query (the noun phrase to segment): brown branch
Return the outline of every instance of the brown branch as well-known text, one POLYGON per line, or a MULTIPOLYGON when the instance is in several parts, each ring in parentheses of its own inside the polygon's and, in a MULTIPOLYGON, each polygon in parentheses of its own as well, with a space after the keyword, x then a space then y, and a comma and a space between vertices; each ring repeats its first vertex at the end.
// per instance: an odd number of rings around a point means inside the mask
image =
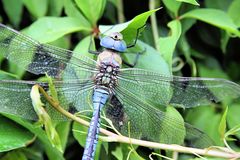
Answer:
MULTIPOLYGON (((174 144, 165 144, 147 141, 131 138, 124 136, 118 135, 105 129, 101 128, 100 127, 100 132, 107 136, 107 141, 112 142, 118 142, 131 144, 152 148, 161 149, 191 154, 208 156, 217 157, 221 158, 234 159, 240 158, 240 153, 236 152, 233 152, 227 148, 216 147, 212 148, 200 149, 188 147, 186 147, 174 144), (217 148, 221 148, 222 149, 217 149, 217 148)), ((58 102, 55 102, 44 90, 40 85, 39 87, 40 92, 45 96, 45 97, 52 106, 59 112, 66 116, 66 117, 86 126, 89 126, 89 122, 86 121, 68 112, 61 107, 58 102)))

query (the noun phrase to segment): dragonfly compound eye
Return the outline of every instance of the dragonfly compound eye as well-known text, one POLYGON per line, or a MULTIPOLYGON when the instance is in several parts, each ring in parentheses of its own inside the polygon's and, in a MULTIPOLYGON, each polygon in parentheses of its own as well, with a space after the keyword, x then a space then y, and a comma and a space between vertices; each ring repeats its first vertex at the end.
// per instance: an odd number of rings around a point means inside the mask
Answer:
POLYGON ((115 40, 119 41, 123 39, 123 37, 121 33, 117 32, 114 32, 110 34, 110 37, 115 40))

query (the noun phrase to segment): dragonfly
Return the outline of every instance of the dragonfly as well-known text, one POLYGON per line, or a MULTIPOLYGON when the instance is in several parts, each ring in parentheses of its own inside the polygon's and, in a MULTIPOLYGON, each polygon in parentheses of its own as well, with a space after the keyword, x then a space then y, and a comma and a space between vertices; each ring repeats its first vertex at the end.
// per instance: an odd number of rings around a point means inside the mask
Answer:
MULTIPOLYGON (((98 57, 96 61, 79 53, 46 44, 43 44, 0 23, 0 55, 31 73, 38 75, 44 75, 46 73, 54 79, 54 84, 61 104, 68 112, 75 113, 92 110, 92 116, 82 160, 90 160, 94 158, 101 120, 101 113, 103 110, 105 116, 112 121, 113 126, 122 134, 128 136, 129 126, 132 138, 145 139, 158 142, 171 143, 173 139, 178 139, 185 127, 187 131, 186 136, 191 137, 189 143, 194 145, 197 140, 204 142, 205 137, 207 142, 206 134, 187 123, 183 126, 179 119, 170 114, 166 114, 160 106, 166 106, 171 105, 175 107, 188 108, 220 102, 227 97, 236 98, 240 96, 240 86, 233 82, 227 80, 214 78, 186 77, 181 77, 162 74, 138 68, 123 68, 121 54, 126 51, 129 46, 125 42, 121 33, 115 32, 100 39, 100 44, 104 49, 98 53, 98 57), (179 134, 171 135, 170 132, 179 134)), ((32 101, 29 94, 33 85, 38 84, 47 90, 49 86, 47 82, 28 81, 20 80, 0 80, 0 113, 12 114, 30 120, 37 120, 38 118, 32 106, 32 101)), ((45 108, 53 120, 65 120, 66 118, 50 107, 45 108)))

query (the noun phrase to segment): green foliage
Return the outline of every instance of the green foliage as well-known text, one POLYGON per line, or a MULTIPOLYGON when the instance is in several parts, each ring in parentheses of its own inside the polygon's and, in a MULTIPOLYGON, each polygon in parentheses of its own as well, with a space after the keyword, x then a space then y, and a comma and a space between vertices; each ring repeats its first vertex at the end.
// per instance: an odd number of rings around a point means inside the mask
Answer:
MULTIPOLYGON (((177 127, 181 130, 183 131, 181 132, 176 133, 179 135, 176 136, 175 130, 172 130, 168 129, 167 132, 168 136, 167 138, 169 139, 166 139, 166 137, 160 137, 160 141, 163 143, 167 143, 169 140, 170 139, 171 139, 171 143, 176 144, 182 144, 186 135, 186 131, 184 127, 184 121, 180 114, 176 111, 176 109, 172 107, 168 107, 166 111, 166 112, 167 115, 171 115, 177 119, 179 120, 179 124, 175 126, 177 127)), ((169 128, 169 124, 170 125, 168 121, 164 121, 162 122, 163 128, 169 128)))
POLYGON ((240 17, 236 15, 238 15, 239 14, 240 0, 234 0, 231 4, 228 9, 228 14, 232 19, 235 24, 239 27, 240 25, 240 17))
POLYGON ((219 127, 219 131, 221 138, 224 138, 224 134, 226 131, 226 124, 227 126, 226 122, 226 118, 228 111, 228 107, 227 107, 221 119, 221 121, 219 127))
MULTIPOLYGON (((3 7, 3 11, 0 11, 0 22, 7 24, 29 36, 43 43, 49 43, 63 48, 75 50, 74 55, 77 57, 83 54, 94 59, 95 56, 88 54, 88 47, 92 37, 98 34, 98 28, 104 36, 113 31, 121 32, 127 44, 131 44, 134 40, 138 28, 149 22, 148 20, 151 15, 156 14, 158 23, 156 27, 159 33, 158 39, 153 40, 153 34, 157 34, 148 25, 144 28, 140 30, 140 39, 137 43, 136 48, 127 50, 130 52, 123 55, 123 59, 132 64, 136 56, 135 51, 139 52, 146 49, 145 53, 141 54, 136 67, 154 71, 166 75, 200 76, 224 78, 240 82, 240 61, 239 57, 240 47, 240 30, 239 32, 240 22, 239 14, 240 6, 240 0, 231 0, 227 1, 217 0, 207 0, 203 1, 189 0, 158 0, 162 6, 156 5, 154 10, 151 10, 139 2, 130 1, 123 5, 127 22, 119 24, 109 24, 113 18, 116 22, 121 21, 113 15, 123 14, 119 8, 119 2, 112 0, 66 0, 62 1, 58 0, 41 0, 41 4, 36 0, 2 0, 0 3, 3 7), (179 64, 174 63, 176 58, 180 58, 185 67, 181 68, 179 64), (105 8, 112 8, 113 5, 115 7, 107 12, 105 8), (174 71, 173 68, 179 68, 174 71)), ((11 159, 32 159, 42 159, 42 155, 46 154, 48 159, 53 160, 70 159, 71 154, 76 159, 80 157, 79 148, 73 150, 71 146, 78 142, 83 148, 85 140, 85 134, 76 131, 87 132, 87 128, 74 123, 73 128, 73 136, 68 137, 71 130, 69 122, 56 123, 56 128, 66 156, 51 144, 46 133, 40 126, 19 118, 4 114, 5 117, 0 116, 0 152, 6 153, 0 160, 11 159)), ((222 137, 232 140, 232 134, 236 140, 240 140, 239 128, 240 118, 239 120, 240 109, 239 102, 228 99, 221 104, 214 105, 192 109, 189 111, 180 109, 182 116, 174 109, 168 107, 167 114, 171 115, 179 119, 184 134, 185 132, 183 118, 193 125, 207 133, 215 142, 219 146, 223 146, 222 137), (230 107, 224 112, 226 104, 230 107)), ((98 146, 96 158, 103 159, 128 159, 138 159, 143 156, 146 160, 151 152, 134 147, 135 153, 129 144, 117 144, 101 142, 98 146)), ((0 79, 20 79, 22 78, 30 80, 39 78, 30 76, 23 70, 14 64, 6 62, 4 58, 0 57, 0 79)), ((170 131, 172 143, 182 144, 185 134, 180 135, 181 139, 174 139, 174 134, 170 131)), ((239 144, 229 140, 229 145, 239 150, 239 144)), ((163 122, 163 126, 169 126, 168 122, 163 122)), ((25 104, 27 108, 32 104, 25 104)), ((95 49, 94 43, 91 49, 95 49)), ((163 141, 167 137, 162 137, 163 141)), ((10 95, 16 97, 19 95, 10 95)))
POLYGON ((225 135, 225 136, 234 135, 238 137, 239 139, 240 137, 240 131, 239 133, 240 127, 239 122, 240 118, 237 116, 236 115, 240 113, 239 106, 240 105, 234 104, 236 105, 232 105, 229 109, 227 117, 227 121, 231 130, 228 131, 225 135))
POLYGON ((45 16, 47 12, 48 2, 48 0, 42 0, 40 4, 37 0, 23 0, 23 2, 25 6, 28 10, 34 17, 35 18, 39 18, 45 16))
POLYGON ((161 8, 157 9, 156 9, 145 12, 137 16, 136 16, 131 20, 127 22, 120 24, 115 25, 107 26, 100 25, 99 27, 101 32, 105 35, 107 35, 112 32, 121 32, 124 38, 124 40, 127 44, 132 43, 132 42, 135 38, 137 34, 137 30, 140 29, 139 32, 143 31, 144 25, 145 27, 146 22, 149 17, 150 16, 155 12, 159 10, 161 8))
POLYGON ((0 79, 3 80, 16 79, 18 79, 18 76, 14 74, 0 70, 0 79))
POLYGON ((6 155, 1 158, 1 160, 11 160, 15 159, 22 160, 27 160, 27 158, 25 154, 23 152, 19 151, 11 151, 13 152, 8 152, 6 155))
POLYGON ((161 53, 164 59, 165 59, 169 66, 170 69, 172 65, 172 60, 175 47, 176 47, 177 42, 180 37, 181 33, 181 23, 177 20, 175 20, 168 23, 168 27, 171 29, 170 33, 168 37, 160 37, 158 42, 161 53))
POLYGON ((19 148, 25 147, 28 143, 34 139, 34 135, 30 132, 21 126, 16 124, 12 121, 2 116, 0 116, 0 122, 1 120, 0 127, 0 148, 1 152, 7 151, 19 148))
MULTIPOLYGON (((38 121, 39 124, 44 126, 46 134, 47 134, 48 138, 52 145, 56 148, 61 152, 63 152, 62 148, 61 141, 57 132, 54 127, 53 123, 50 117, 46 111, 44 107, 44 105, 41 101, 39 89, 40 88, 36 85, 32 87, 31 94, 30 92, 33 107, 37 115, 39 120, 38 121)), ((56 98, 53 93, 54 92, 53 85, 50 81, 50 92, 52 97, 57 101, 55 98, 56 98)))
POLYGON ((195 10, 188 12, 181 16, 183 18, 192 18, 200 20, 227 31, 228 32, 239 37, 240 35, 240 34, 237 28, 236 24, 234 24, 233 20, 223 11, 218 10, 214 9, 195 9, 195 10))
POLYGON ((42 17, 44 18, 40 18, 31 25, 28 29, 24 31, 26 34, 39 41, 43 43, 46 43, 54 41, 65 35, 70 33, 84 30, 85 31, 90 31, 90 29, 89 28, 82 25, 81 20, 80 22, 77 18, 69 17, 61 17, 63 18, 57 17, 42 17))
POLYGON ((178 0, 176 1, 183 2, 195 5, 199 5, 199 3, 195 0, 178 0))
MULTIPOLYGON (((142 54, 138 61, 136 65, 136 68, 139 68, 146 69, 161 73, 167 75, 171 75, 170 69, 168 64, 164 59, 158 52, 158 51, 151 46, 139 40, 136 46, 140 48, 140 50, 146 49, 146 52, 142 54), (153 63, 146 63, 146 61, 150 61, 153 63)), ((127 62, 132 63, 133 63, 136 57, 136 54, 130 52, 123 55, 123 57, 127 62)))
POLYGON ((107 0, 101 0, 97 1, 93 0, 75 0, 76 3, 79 8, 83 14, 88 20, 92 25, 92 26, 96 26, 96 24, 98 20, 102 15, 105 7, 106 1, 107 0))
POLYGON ((23 5, 21 0, 4 0, 2 1, 4 9, 9 18, 9 19, 14 26, 18 26, 20 22, 23 8, 23 5))

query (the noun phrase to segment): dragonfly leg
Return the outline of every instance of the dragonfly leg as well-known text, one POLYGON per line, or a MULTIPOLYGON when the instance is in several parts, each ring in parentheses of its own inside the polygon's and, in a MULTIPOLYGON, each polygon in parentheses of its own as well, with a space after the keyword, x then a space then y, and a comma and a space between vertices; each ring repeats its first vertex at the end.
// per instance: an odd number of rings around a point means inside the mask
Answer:
POLYGON ((92 36, 90 42, 88 49, 88 52, 95 55, 98 55, 102 52, 91 50, 93 41, 93 40, 92 36))
POLYGON ((146 48, 143 48, 145 49, 139 52, 137 52, 137 54, 134 60, 133 64, 129 63, 124 60, 123 59, 123 63, 129 67, 133 68, 134 67, 135 67, 138 61, 140 55, 144 53, 146 50, 146 48))
POLYGON ((145 23, 144 25, 138 28, 137 31, 135 39, 133 43, 133 44, 128 45, 127 48, 131 48, 135 46, 137 42, 137 39, 139 35, 140 29, 144 28, 146 25, 145 23))

